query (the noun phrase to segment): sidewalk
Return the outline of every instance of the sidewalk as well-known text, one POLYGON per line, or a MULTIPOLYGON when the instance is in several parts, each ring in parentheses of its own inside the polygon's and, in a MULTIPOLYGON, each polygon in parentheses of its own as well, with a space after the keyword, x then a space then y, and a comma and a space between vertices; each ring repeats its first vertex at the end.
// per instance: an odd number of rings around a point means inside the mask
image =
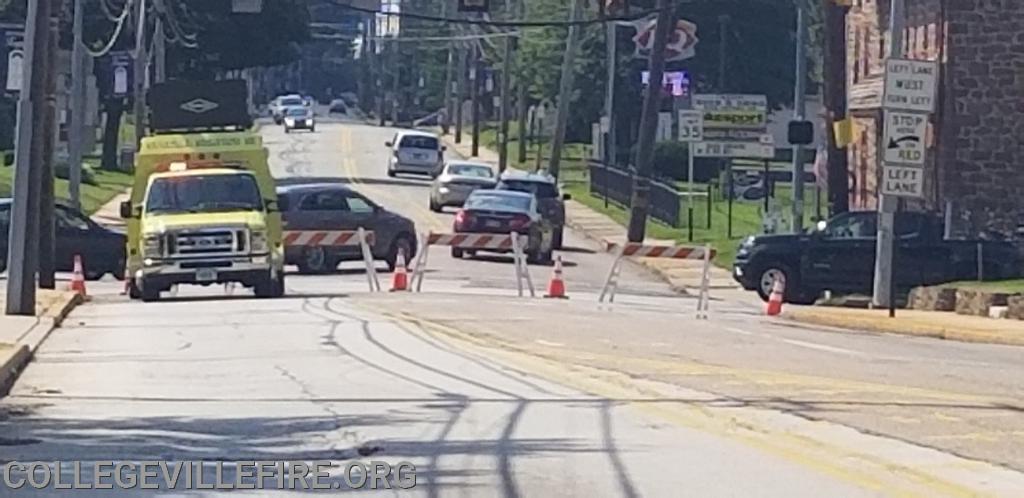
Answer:
MULTIPOLYGON (((31 359, 32 355, 53 329, 59 326, 64 319, 81 301, 77 294, 68 291, 39 289, 37 293, 36 317, 10 316, 0 314, 0 396, 5 394, 19 373, 31 359)), ((6 306, 6 280, 0 283, 0 311, 6 306)))
POLYGON ((125 226, 125 222, 120 215, 120 206, 121 202, 129 200, 130 196, 130 190, 117 195, 97 210, 91 217, 96 222, 108 228, 121 228, 125 226))
MULTIPOLYGON (((597 241, 624 242, 626 238, 624 227, 607 216, 591 209, 580 202, 572 200, 566 202, 566 223, 570 227, 597 241)), ((703 261, 653 258, 630 258, 656 273, 669 283, 673 289, 682 292, 699 287, 703 266, 703 261)), ((729 271, 712 265, 710 288, 715 289, 737 289, 738 285, 733 279, 729 271)), ((442 135, 442 140, 448 149, 465 158, 471 157, 471 141, 465 135, 462 143, 455 144, 453 134, 442 135)), ((479 147, 479 153, 476 158, 482 162, 497 165, 499 157, 497 152, 485 147, 479 147)), ((655 245, 675 245, 676 241, 647 238, 644 243, 655 245)))
POLYGON ((887 310, 880 309, 872 310, 866 309, 786 305, 786 309, 782 316, 797 322, 848 329, 936 338, 966 342, 1024 346, 1024 327, 1020 321, 995 319, 984 317, 961 315, 950 312, 922 311, 918 310, 897 310, 895 318, 889 318, 887 310))

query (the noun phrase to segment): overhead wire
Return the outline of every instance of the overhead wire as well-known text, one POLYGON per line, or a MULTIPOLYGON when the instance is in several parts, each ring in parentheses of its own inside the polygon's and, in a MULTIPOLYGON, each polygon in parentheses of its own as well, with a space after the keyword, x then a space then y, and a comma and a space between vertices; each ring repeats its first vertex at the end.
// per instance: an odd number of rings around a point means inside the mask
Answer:
MULTIPOLYGON (((120 36, 123 31, 132 8, 136 0, 126 0, 122 13, 118 16, 114 17, 115 26, 114 31, 111 37, 100 50, 96 51, 87 46, 85 47, 86 51, 91 57, 96 58, 102 57, 108 54, 116 44, 120 36)), ((107 1, 101 0, 101 3, 107 1)))
POLYGON ((370 8, 364 8, 344 3, 344 0, 331 0, 332 4, 345 9, 368 14, 384 14, 400 18, 405 18, 459 25, 491 26, 500 27, 562 27, 602 24, 611 22, 634 21, 658 13, 658 8, 621 16, 610 16, 602 18, 582 19, 574 21, 536 21, 520 20, 498 21, 487 19, 470 19, 435 16, 406 12, 398 12, 386 13, 370 8))

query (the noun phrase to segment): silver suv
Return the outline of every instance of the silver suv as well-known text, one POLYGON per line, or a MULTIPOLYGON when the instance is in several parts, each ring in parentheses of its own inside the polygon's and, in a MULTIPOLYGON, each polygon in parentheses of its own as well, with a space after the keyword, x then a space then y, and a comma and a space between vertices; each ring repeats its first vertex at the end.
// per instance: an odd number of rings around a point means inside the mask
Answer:
POLYGON ((388 158, 387 171, 388 177, 393 177, 400 173, 410 173, 428 175, 432 177, 439 175, 444 161, 443 154, 446 149, 440 142, 436 135, 426 132, 406 130, 397 132, 393 139, 385 143, 392 153, 388 158))

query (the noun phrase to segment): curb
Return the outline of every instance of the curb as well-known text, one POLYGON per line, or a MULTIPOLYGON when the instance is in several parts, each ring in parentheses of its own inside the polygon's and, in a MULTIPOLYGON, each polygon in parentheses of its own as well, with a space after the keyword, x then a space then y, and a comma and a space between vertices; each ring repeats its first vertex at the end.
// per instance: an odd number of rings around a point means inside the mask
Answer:
POLYGON ((12 352, 0 362, 0 397, 6 396, 20 374, 32 359, 39 346, 48 338, 52 331, 59 327, 71 312, 84 301, 80 295, 72 294, 70 298, 54 310, 56 306, 43 311, 36 324, 31 327, 20 339, 17 344, 12 345, 12 352))
POLYGON ((988 334, 962 331, 944 326, 929 326, 907 323, 882 324, 872 318, 859 319, 855 318, 818 316, 814 314, 803 314, 791 311, 782 313, 782 318, 796 324, 827 326, 849 332, 863 332, 892 334, 913 337, 921 337, 969 343, 1002 345, 1007 346, 1024 346, 1024 334, 1017 336, 1001 334, 988 334))

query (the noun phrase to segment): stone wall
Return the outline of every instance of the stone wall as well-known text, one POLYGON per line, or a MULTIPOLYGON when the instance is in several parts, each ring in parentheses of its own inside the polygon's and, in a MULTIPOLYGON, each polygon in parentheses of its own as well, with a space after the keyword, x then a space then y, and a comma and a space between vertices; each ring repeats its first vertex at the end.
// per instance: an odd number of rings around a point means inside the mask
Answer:
POLYGON ((949 26, 949 58, 946 95, 948 113, 943 120, 945 144, 941 167, 940 190, 942 199, 953 201, 957 215, 956 231, 962 235, 974 235, 987 231, 1012 234, 1024 220, 1024 88, 1024 0, 957 0, 946 3, 949 26))

